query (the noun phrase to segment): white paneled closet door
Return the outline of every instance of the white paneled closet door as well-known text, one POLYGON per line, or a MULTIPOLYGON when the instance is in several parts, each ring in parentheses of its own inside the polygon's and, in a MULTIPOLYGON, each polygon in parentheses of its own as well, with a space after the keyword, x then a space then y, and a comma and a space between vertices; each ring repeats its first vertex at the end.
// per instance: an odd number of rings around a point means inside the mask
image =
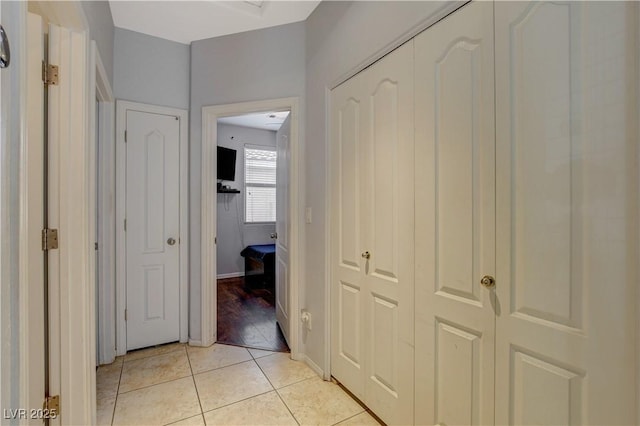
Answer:
POLYGON ((638 3, 585 2, 545 3, 495 2, 496 33, 497 215, 497 304, 499 309, 496 328, 496 424, 635 424, 636 336, 637 241, 638 141, 637 45, 638 3))
POLYGON ((409 42, 332 91, 332 163, 334 168, 332 186, 332 374, 371 408, 381 419, 390 424, 413 424, 413 389, 414 381, 413 358, 413 287, 414 236, 413 110, 413 42, 409 42))
POLYGON ((365 373, 364 330, 366 322, 363 304, 365 287, 364 259, 360 256, 363 245, 361 238, 361 212, 365 211, 363 199, 366 177, 361 159, 365 157, 363 150, 364 129, 361 116, 366 108, 363 90, 363 79, 352 78, 331 91, 332 187, 331 274, 331 374, 360 399, 364 400, 365 373))
POLYGON ((483 277, 495 277, 495 173, 493 3, 477 2, 465 6, 415 38, 416 134, 416 183, 415 187, 416 229, 416 388, 416 424, 438 424, 459 425, 492 424, 494 420, 494 365, 495 293, 493 288, 481 285, 483 277))

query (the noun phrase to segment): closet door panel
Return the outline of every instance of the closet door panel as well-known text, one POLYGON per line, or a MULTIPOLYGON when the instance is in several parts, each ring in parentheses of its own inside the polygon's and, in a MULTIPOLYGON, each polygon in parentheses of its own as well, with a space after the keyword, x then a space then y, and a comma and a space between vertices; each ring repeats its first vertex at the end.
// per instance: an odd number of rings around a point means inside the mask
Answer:
POLYGON ((393 285, 397 284, 398 272, 399 204, 399 159, 399 113, 398 108, 400 85, 406 82, 391 81, 385 78, 377 86, 369 98, 370 102, 370 145, 368 149, 368 155, 372 160, 370 179, 371 184, 371 208, 370 239, 371 250, 376 254, 370 261, 372 275, 393 285))
POLYGON ((637 92, 628 89, 637 87, 637 45, 638 7, 637 3, 556 2, 516 3, 495 3, 496 30, 497 228, 497 304, 500 308, 496 324, 496 422, 502 424, 635 424, 634 378, 637 365, 629 334, 637 317, 632 288, 637 287, 637 268, 628 253, 637 246, 637 215, 628 209, 629 200, 637 200, 637 165, 628 162, 629 151, 637 153, 637 92))
MULTIPOLYGON (((571 95, 572 83, 571 62, 576 62, 581 43, 571 48, 571 24, 580 26, 576 16, 577 9, 568 4, 544 4, 531 9, 512 24, 511 36, 512 46, 510 62, 512 82, 517 83, 513 90, 512 112, 514 118, 512 132, 512 187, 517 188, 512 199, 514 272, 512 285, 513 309, 523 315, 580 328, 582 308, 581 279, 577 276, 571 277, 573 265, 574 275, 580 268, 578 264, 572 265, 571 228, 572 200, 579 196, 576 186, 572 192, 572 179, 580 179, 579 165, 571 166, 572 153, 581 151, 581 138, 571 129, 572 111, 580 115, 581 103, 571 95), (526 285, 535 282, 535 286, 526 285)), ((581 72, 573 72, 574 89, 580 89, 581 72)))
POLYGON ((362 158, 367 167, 366 207, 362 215, 364 250, 371 254, 364 264, 366 276, 366 311, 367 325, 365 331, 367 352, 365 402, 381 419, 390 424, 413 424, 413 340, 414 336, 413 295, 414 230, 413 189, 414 185, 413 162, 413 42, 411 41, 392 52, 363 73, 367 102, 367 114, 363 122, 368 131, 362 158))
POLYGON ((483 275, 495 275, 494 173, 494 113, 493 36, 493 4, 479 2, 469 4, 415 38, 416 126, 416 177, 415 200, 416 222, 416 312, 416 424, 493 424, 494 386, 494 291, 480 285, 483 275))
POLYGON ((363 145, 364 130, 362 124, 363 117, 364 89, 361 80, 353 78, 333 90, 331 95, 332 109, 331 119, 332 125, 332 211, 331 269, 332 303, 331 325, 332 329, 332 375, 358 397, 364 400, 364 332, 365 320, 364 279, 363 260, 361 256, 362 203, 365 191, 364 168, 361 161, 363 145))

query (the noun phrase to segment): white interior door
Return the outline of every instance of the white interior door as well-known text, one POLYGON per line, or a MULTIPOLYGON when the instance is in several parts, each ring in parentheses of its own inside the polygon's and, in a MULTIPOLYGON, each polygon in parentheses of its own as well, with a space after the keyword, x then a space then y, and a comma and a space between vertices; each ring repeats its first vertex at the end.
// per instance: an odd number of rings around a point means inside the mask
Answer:
POLYGON ((290 153, 290 113, 276 134, 277 163, 276 176, 276 256, 275 263, 276 319, 288 344, 290 327, 289 320, 290 293, 289 254, 289 239, 290 233, 289 202, 290 198, 289 185, 290 153))
POLYGON ((179 194, 180 124, 177 116, 126 110, 126 202, 127 302, 126 314, 127 324, 127 350, 180 340, 180 278, 179 227, 180 199, 179 194))
POLYGON ((582 2, 554 3, 495 2, 496 31, 497 217, 497 304, 500 308, 496 326, 496 424, 636 424, 635 408, 637 404, 635 335, 637 276, 637 209, 628 207, 637 202, 638 105, 637 101, 638 3, 582 2))
POLYGON ((494 291, 480 285, 483 275, 495 276, 495 177, 493 37, 493 3, 477 2, 465 6, 415 38, 416 136, 416 424, 494 424, 494 291))
POLYGON ((332 187, 334 212, 333 220, 332 303, 332 374, 367 404, 381 419, 390 424, 413 424, 413 343, 414 337, 413 318, 414 188, 413 159, 413 42, 408 42, 366 70, 334 90, 332 100, 334 181, 332 187))

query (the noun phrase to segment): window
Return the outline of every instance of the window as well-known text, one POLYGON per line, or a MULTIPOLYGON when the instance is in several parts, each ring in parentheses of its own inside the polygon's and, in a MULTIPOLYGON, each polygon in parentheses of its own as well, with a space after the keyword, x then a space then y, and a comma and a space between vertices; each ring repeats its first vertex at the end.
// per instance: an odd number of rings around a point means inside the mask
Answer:
POLYGON ((245 147, 245 220, 247 223, 262 222, 275 222, 276 218, 276 168, 277 154, 275 150, 251 148, 245 147))

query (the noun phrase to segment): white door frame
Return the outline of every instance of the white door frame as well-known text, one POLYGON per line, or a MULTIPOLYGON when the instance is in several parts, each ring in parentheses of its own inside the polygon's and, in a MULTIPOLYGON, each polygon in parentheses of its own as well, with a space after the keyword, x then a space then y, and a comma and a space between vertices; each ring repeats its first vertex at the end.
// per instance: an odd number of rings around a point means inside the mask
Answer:
MULTIPOLYGON (((86 99, 88 92, 88 50, 86 42, 75 43, 73 66, 61 69, 61 82, 69 81, 69 74, 74 70, 73 87, 65 85, 67 99, 73 98, 70 108, 59 110, 55 118, 54 130, 66 132, 66 137, 58 142, 79 155, 63 157, 59 165, 65 170, 64 193, 61 200, 66 212, 73 212, 73 230, 69 228, 66 214, 61 218, 64 222, 60 227, 61 245, 58 254, 68 259, 72 252, 74 262, 69 262, 55 279, 64 289, 64 293, 57 292, 60 327, 65 330, 65 338, 51 355, 58 361, 49 392, 61 394, 62 416, 66 422, 88 424, 95 422, 95 371, 93 364, 93 307, 88 302, 92 297, 92 289, 86 287, 90 276, 86 252, 78 247, 88 246, 88 211, 86 205, 88 194, 85 190, 68 191, 66 184, 74 181, 77 190, 89 176, 85 144, 88 127, 86 99)), ((19 286, 19 294, 29 294, 29 281, 25 272, 30 260, 24 247, 18 255, 19 242, 16 238, 23 235, 26 213, 24 202, 35 194, 31 192, 35 187, 25 181, 29 174, 26 163, 27 99, 26 72, 19 72, 26 66, 27 48, 26 25, 27 3, 2 3, 5 28, 9 29, 12 53, 11 71, 3 71, 2 123, 0 135, 2 142, 0 196, 4 202, 17 195, 21 204, 7 204, 1 216, 2 227, 11 230, 0 243, 2 281, 12 285, 3 287, 2 329, 14 328, 18 331, 7 341, 3 341, 3 359, 0 374, 2 384, 0 405, 15 408, 33 408, 26 398, 34 391, 31 377, 36 371, 26 371, 22 362, 18 371, 18 361, 43 354, 29 353, 35 349, 28 343, 37 337, 27 322, 17 319, 29 317, 33 309, 43 310, 36 298, 20 297, 17 309, 10 309, 19 286)), ((80 2, 55 2, 33 1, 28 6, 51 23, 74 29, 79 38, 85 38, 88 25, 80 2)), ((59 332, 51 332, 52 338, 61 338, 59 332)), ((54 148, 49 153, 55 155, 59 152, 54 148)), ((59 424, 59 418, 50 424, 59 424)))
POLYGON ((26 87, 28 100, 24 110, 28 111, 26 130, 26 137, 20 160, 20 273, 20 293, 27 297, 20 297, 20 311, 24 313, 20 317, 21 329, 29 335, 21 341, 21 352, 25 355, 20 365, 21 376, 28 385, 20 388, 23 392, 22 407, 37 407, 42 403, 45 390, 45 334, 45 310, 43 309, 45 301, 45 266, 41 232, 44 227, 44 167, 44 87, 42 81, 42 74, 38 66, 44 58, 44 25, 40 16, 28 12, 27 54, 28 54, 26 73, 28 81, 26 87))
POLYGON ((88 185, 91 168, 89 157, 88 135, 89 125, 89 50, 88 35, 85 30, 73 30, 49 24, 49 62, 59 65, 59 85, 49 86, 48 134, 48 226, 58 230, 60 244, 58 249, 48 251, 50 353, 49 358, 49 389, 52 395, 61 394, 61 415, 50 424, 73 423, 91 424, 95 418, 95 304, 94 277, 90 268, 89 189, 88 185))
POLYGON ((124 229, 126 206, 126 148, 124 135, 126 122, 126 112, 130 110, 154 114, 173 115, 179 117, 180 129, 180 155, 179 168, 180 180, 179 184, 180 198, 180 229, 178 239, 179 243, 180 291, 180 342, 188 342, 188 247, 188 111, 186 110, 118 100, 116 104, 116 220, 116 325, 116 355, 123 355, 127 352, 125 315, 126 303, 126 235, 124 229))
POLYGON ((297 97, 219 105, 202 107, 201 197, 201 341, 190 341, 190 345, 209 346, 216 342, 217 322, 216 266, 215 262, 217 249, 216 245, 217 221, 216 217, 217 201, 216 179, 207 177, 217 176, 217 118, 239 115, 249 113, 290 110, 291 122, 290 150, 291 158, 289 182, 290 186, 289 215, 291 221, 290 254, 289 262, 290 266, 290 340, 291 358, 301 359, 299 344, 300 339, 299 312, 299 271, 301 239, 300 214, 303 209, 301 203, 304 199, 300 193, 302 187, 299 182, 299 154, 300 150, 299 137, 299 101, 297 97))
POLYGON ((90 115, 90 158, 94 159, 97 150, 100 171, 92 170, 90 186, 90 214, 91 238, 100 245, 94 259, 91 271, 95 271, 97 259, 98 285, 97 295, 99 302, 96 319, 98 323, 98 343, 99 350, 98 359, 100 364, 108 364, 115 360, 116 335, 115 308, 115 212, 114 204, 115 180, 115 142, 114 138, 115 116, 115 104, 112 90, 95 41, 91 41, 90 59, 90 93, 89 97, 90 115), (96 207, 101 213, 100 222, 95 230, 96 207), (95 194, 96 180, 100 191, 100 198, 95 194), (96 127, 99 123, 99 133, 96 141, 96 127), (96 115, 100 117, 96 124, 96 115), (96 108, 96 98, 99 102, 96 108))

